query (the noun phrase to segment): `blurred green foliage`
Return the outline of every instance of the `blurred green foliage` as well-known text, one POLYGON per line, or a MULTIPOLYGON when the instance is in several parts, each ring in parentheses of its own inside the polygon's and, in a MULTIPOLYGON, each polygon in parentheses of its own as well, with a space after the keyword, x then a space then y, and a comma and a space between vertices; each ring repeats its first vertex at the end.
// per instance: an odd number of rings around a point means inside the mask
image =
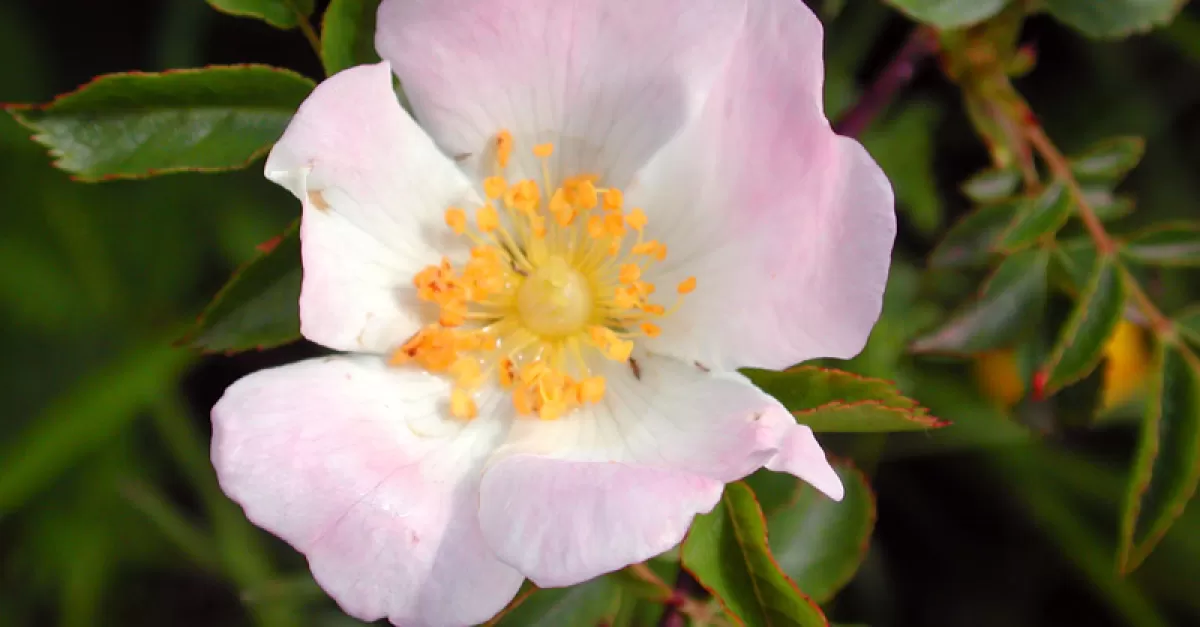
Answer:
MULTIPOLYGON (((305 347, 231 357, 202 355, 173 346, 235 268, 256 255, 256 246, 283 232, 298 211, 290 195, 261 178, 258 165, 229 174, 179 174, 140 182, 78 183, 51 167, 44 151, 7 115, 0 120, 0 311, 5 357, 0 381, 8 407, 0 417, 0 627, 122 625, 350 625, 311 580, 300 556, 253 526, 220 492, 208 461, 207 410, 225 385, 254 368, 292 361, 305 347)), ((910 354, 906 348, 977 284, 973 268, 925 273, 926 261, 935 244, 971 206, 958 185, 989 163, 954 88, 930 65, 866 133, 864 141, 895 183, 901 210, 901 234, 883 316, 864 354, 838 367, 890 380, 954 426, 930 433, 830 437, 828 444, 871 474, 878 501, 878 530, 858 576, 826 609, 835 621, 888 625, 1200 625, 1200 508, 1193 503, 1145 565, 1129 578, 1116 574, 1117 528, 1137 429, 1135 412, 1117 411, 1096 430, 1042 430, 1055 406, 1024 401, 1011 410, 990 401, 963 363, 910 354)), ((1024 36, 1040 50, 1038 68, 1017 82, 1057 141, 1070 152, 1116 134, 1146 137, 1146 158, 1117 191, 1136 195, 1137 210, 1113 224, 1114 234, 1200 213, 1200 13, 1193 5, 1165 29, 1119 42, 1092 42, 1046 17, 1031 21, 1024 36)), ((31 0, 0 6, 0 102, 44 102, 96 73, 248 61, 271 62, 319 78, 320 64, 300 35, 214 12, 198 0, 114 3, 91 29, 130 33, 135 45, 84 63, 74 29, 56 30, 56 8, 31 0)), ((863 81, 880 69, 911 27, 906 18, 878 1, 818 3, 827 22, 827 109, 834 119, 857 99, 863 81)), ((1148 274, 1152 296, 1170 313, 1200 298, 1194 272, 1170 269, 1148 274)), ((606 579, 559 594, 586 598, 615 584, 606 579)), ((629 605, 628 624, 647 624, 645 606, 629 605)))

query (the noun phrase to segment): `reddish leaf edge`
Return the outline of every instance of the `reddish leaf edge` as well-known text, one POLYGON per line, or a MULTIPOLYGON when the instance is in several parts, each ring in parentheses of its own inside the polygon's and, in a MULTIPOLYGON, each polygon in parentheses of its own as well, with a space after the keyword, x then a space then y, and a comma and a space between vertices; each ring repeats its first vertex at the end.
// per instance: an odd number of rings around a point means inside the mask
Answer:
MULTIPOLYGON (((1081 371, 1057 381, 1052 380, 1051 375, 1069 349, 1077 343, 1079 331, 1087 320, 1090 312, 1086 311, 1076 320, 1071 321, 1069 328, 1063 330, 1063 333, 1069 333, 1072 338, 1053 353, 1034 375, 1032 385, 1034 400, 1043 400, 1055 395, 1063 389, 1087 378, 1104 359, 1105 351, 1101 350, 1081 371)), ((1109 262, 1113 264, 1113 272, 1117 274, 1116 279, 1121 285, 1119 289, 1124 297, 1127 292, 1124 282, 1126 276, 1122 273, 1116 253, 1107 255, 1109 262)), ((1080 298, 1093 292, 1099 287, 1099 274, 1085 286, 1080 298)), ((1101 262, 1103 256, 1097 256, 1097 265, 1101 262)), ((1111 340, 1111 336, 1104 341, 1111 340)))
MULTIPOLYGON (((867 488, 868 502, 868 526, 871 531, 860 543, 857 561, 846 572, 833 578, 834 583, 833 589, 841 590, 851 581, 863 562, 869 549, 878 517, 878 509, 877 496, 866 473, 855 464, 851 458, 826 455, 831 465, 844 467, 856 475, 867 488)), ((785 507, 791 507, 797 504, 801 495, 807 490, 815 491, 824 498, 829 498, 809 484, 801 480, 793 490, 793 494, 785 507)), ((809 597, 814 603, 820 604, 827 602, 836 596, 836 592, 827 598, 809 597)))
MULTIPOLYGON (((1184 489, 1184 494, 1188 495, 1168 511, 1166 516, 1155 522, 1141 542, 1137 543, 1133 537, 1138 516, 1141 512, 1142 499, 1149 487, 1151 476, 1138 481, 1136 492, 1131 493, 1131 503, 1127 503, 1127 508, 1132 510, 1131 514, 1122 522, 1117 563, 1118 571, 1123 575, 1129 575, 1134 571, 1146 560, 1172 527, 1174 523, 1183 513, 1200 485, 1200 460, 1192 469, 1190 480, 1184 489)), ((1175 341, 1173 345, 1192 368, 1200 372, 1200 360, 1185 343, 1175 341)), ((1154 449, 1150 457, 1151 465, 1159 453, 1158 440, 1156 436, 1153 443, 1154 449)), ((1159 427, 1155 425, 1155 433, 1157 436, 1159 427)))
POLYGON ((821 405, 815 408, 790 412, 797 418, 822 411, 848 409, 866 406, 875 407, 883 411, 896 414, 909 421, 921 424, 926 429, 937 429, 951 426, 953 422, 930 415, 927 408, 920 406, 910 409, 899 408, 890 406, 881 401, 873 400, 849 402, 835 401, 821 405))
POLYGON ((238 278, 252 266, 275 252, 279 242, 299 229, 300 219, 296 218, 283 232, 256 246, 257 254, 251 259, 240 265, 225 282, 221 289, 216 293, 198 316, 195 322, 187 332, 171 344, 175 347, 196 349, 201 355, 220 355, 229 356, 254 350, 259 352, 287 345, 303 338, 299 333, 293 338, 276 343, 257 345, 246 349, 210 350, 192 344, 202 331, 206 320, 213 310, 224 298, 238 278))
MULTIPOLYGON (((762 521, 764 532, 764 543, 768 546, 767 554, 773 566, 789 585, 809 606, 815 610, 828 627, 829 621, 822 609, 811 597, 799 590, 796 584, 780 567, 769 547, 766 518, 763 513, 761 504, 753 490, 743 483, 738 481, 744 485, 758 507, 759 516, 762 521)), ((707 592, 718 602, 725 614, 729 617, 738 625, 744 626, 745 622, 730 610, 723 599, 709 586, 689 567, 682 551, 680 551, 680 568, 684 570, 707 592)), ((690 526, 681 543, 681 546, 686 543, 691 534, 690 526)), ((724 506, 725 496, 723 491, 719 505, 724 506)))
POLYGON ((895 402, 891 405, 879 400, 871 400, 848 403, 844 401, 833 401, 808 410, 799 410, 793 414, 815 411, 828 408, 835 405, 852 405, 864 403, 879 403, 892 410, 907 411, 919 422, 928 422, 928 428, 939 428, 951 425, 951 421, 943 420, 929 415, 929 410, 921 405, 918 401, 903 394, 899 389, 895 381, 888 379, 867 376, 840 369, 809 365, 793 366, 781 372, 787 373, 796 372, 813 372, 841 376, 870 384, 881 384, 891 387, 894 392, 890 400, 895 402))
POLYGON ((249 167, 269 153, 271 146, 257 150, 243 163, 227 167, 189 167, 149 169, 137 174, 108 174, 93 176, 76 173, 63 167, 61 162, 65 155, 48 143, 44 135, 39 134, 41 129, 22 115, 23 111, 45 111, 68 99, 80 94, 100 82, 115 77, 136 77, 151 78, 179 74, 198 74, 213 70, 240 69, 259 69, 292 76, 308 82, 315 88, 316 84, 312 79, 290 69, 255 63, 227 64, 216 64, 193 68, 170 69, 159 72, 150 72, 134 70, 104 74, 94 77, 73 90, 56 95, 52 100, 44 103, 0 103, 0 107, 22 126, 35 132, 31 140, 47 149, 53 167, 68 173, 70 180, 83 183, 99 183, 122 180, 141 180, 169 174, 184 173, 220 173, 240 170, 249 167))

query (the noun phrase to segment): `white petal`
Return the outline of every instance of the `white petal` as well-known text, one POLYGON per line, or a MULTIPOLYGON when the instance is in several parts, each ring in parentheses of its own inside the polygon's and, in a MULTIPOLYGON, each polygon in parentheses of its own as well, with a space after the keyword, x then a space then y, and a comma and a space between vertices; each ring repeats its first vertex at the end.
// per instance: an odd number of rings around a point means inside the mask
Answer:
POLYGON ((254 373, 232 385, 213 410, 213 459, 223 490, 243 507, 251 521, 284 539, 307 556, 316 581, 351 615, 369 621, 385 617, 400 625, 466 625, 482 622, 500 610, 514 595, 523 579, 517 572, 497 560, 482 538, 476 515, 480 465, 505 428, 505 421, 480 419, 446 431, 445 437, 429 438, 416 435, 412 427, 420 423, 444 422, 447 382, 423 373, 386 368, 378 357, 327 357, 254 373))
POLYGON ((760 0, 751 3, 747 23, 718 87, 713 92, 702 115, 639 174, 641 184, 627 193, 628 203, 643 206, 650 219, 649 234, 666 242, 670 252, 666 264, 647 273, 647 279, 668 288, 693 275, 698 284, 681 309, 662 325, 663 335, 646 343, 651 350, 726 371, 745 366, 780 368, 818 357, 849 358, 861 350, 880 311, 896 227, 892 190, 881 170, 856 141, 834 135, 821 109, 821 23, 797 0, 760 0))
POLYGON ((555 421, 517 420, 485 471, 480 493, 480 518, 484 535, 499 557, 542 586, 570 585, 654 556, 679 543, 695 514, 707 511, 717 502, 725 482, 736 480, 767 464, 805 479, 816 479, 815 486, 839 497, 841 487, 819 448, 808 447, 812 432, 797 423, 785 410, 739 375, 709 373, 671 359, 638 355, 640 380, 629 365, 610 363, 603 371, 609 390, 600 404, 555 421))
POLYGON ((555 167, 559 174, 600 174, 606 183, 620 186, 698 110, 730 51, 732 39, 745 15, 744 0, 572 0, 384 0, 379 12, 376 42, 381 55, 392 62, 418 118, 448 153, 468 155, 489 175, 492 157, 484 153, 485 143, 503 128, 516 135, 518 155, 525 157, 515 170, 531 177, 540 173, 528 152, 535 143, 556 142, 555 167))
POLYGON ((303 104, 267 160, 266 176, 293 192, 304 204, 301 232, 304 275, 300 306, 302 331, 309 339, 334 349, 383 353, 395 348, 419 328, 422 317, 410 280, 425 265, 438 262, 444 254, 461 255, 463 243, 444 226, 444 210, 478 198, 469 181, 402 109, 392 89, 392 78, 387 63, 351 68, 321 83, 303 104))

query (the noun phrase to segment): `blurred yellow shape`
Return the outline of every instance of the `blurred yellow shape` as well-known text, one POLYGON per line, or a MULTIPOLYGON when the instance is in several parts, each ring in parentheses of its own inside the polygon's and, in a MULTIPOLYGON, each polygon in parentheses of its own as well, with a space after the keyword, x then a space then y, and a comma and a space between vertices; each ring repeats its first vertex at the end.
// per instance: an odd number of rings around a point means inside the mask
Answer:
MULTIPOLYGON (((1106 346, 1102 405, 1105 410, 1128 403, 1140 391, 1150 367, 1151 355, 1143 332, 1138 326, 1126 321, 1121 321, 1106 346)), ((1014 351, 1006 349, 979 354, 972 365, 974 379, 988 398, 1002 407, 1012 407, 1024 397, 1027 383, 1021 380, 1014 351)))

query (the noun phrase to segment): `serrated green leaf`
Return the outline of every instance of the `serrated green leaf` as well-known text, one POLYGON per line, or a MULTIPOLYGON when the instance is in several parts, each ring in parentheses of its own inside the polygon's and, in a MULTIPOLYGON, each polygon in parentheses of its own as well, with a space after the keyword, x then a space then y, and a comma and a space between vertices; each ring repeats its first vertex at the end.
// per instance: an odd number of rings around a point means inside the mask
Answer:
POLYGON ((832 403, 810 410, 794 412, 797 422, 806 425, 816 432, 831 433, 875 433, 920 431, 945 427, 951 424, 929 415, 923 408, 918 411, 906 410, 887 406, 877 401, 862 401, 851 403, 832 403))
POLYGON ((1137 136, 1123 136, 1110 138, 1094 144, 1082 153, 1071 158, 1071 168, 1075 176, 1082 180, 1095 180, 1116 183, 1137 166, 1145 152, 1145 140, 1137 136))
POLYGON ((1042 248, 1031 248, 1011 256, 1001 263, 985 285, 980 298, 965 306, 940 327, 918 339, 911 345, 911 350, 919 353, 970 354, 1003 347, 1013 342, 1041 320, 1047 296, 1047 274, 1050 251, 1042 248))
POLYGON ((1200 346, 1200 305, 1195 305, 1186 309, 1175 316, 1174 323, 1176 330, 1185 338, 1197 346, 1200 346))
POLYGON ((737 482, 726 486, 721 501, 712 512, 697 517, 682 545, 682 565, 701 585, 718 599, 725 610, 742 624, 754 626, 781 626, 826 627, 828 623, 820 609, 797 589, 796 585, 780 569, 769 549, 765 520, 753 493, 745 483, 737 482))
POLYGON ((821 432, 877 432, 922 430, 941 427, 948 424, 928 415, 927 410, 911 399, 904 397, 891 382, 866 377, 842 371, 811 366, 802 366, 783 371, 772 371, 748 369, 744 371, 750 380, 794 413, 799 422, 821 432))
POLYGON ((996 244, 998 250, 1010 252, 1022 249, 1036 243, 1039 239, 1057 232, 1068 220, 1072 206, 1071 199, 1062 182, 1056 182, 1050 185, 1035 198, 1026 199, 1014 219, 996 244))
POLYGON ((1136 202, 1131 197, 1122 195, 1115 195, 1109 187, 1094 183, 1083 185, 1084 197, 1095 214, 1102 222, 1113 221, 1130 215, 1136 209, 1136 202))
POLYGON ((48 147, 56 159, 55 165, 86 181, 141 177, 180 171, 216 171, 245 167, 264 154, 283 132, 292 115, 314 86, 313 82, 290 71, 264 66, 244 65, 173 71, 158 74, 134 73, 105 75, 45 105, 6 107, 16 119, 36 132, 34 139, 48 147))
POLYGON ((875 521, 875 499, 865 476, 848 462, 837 461, 833 465, 847 492, 842 501, 834 502, 806 483, 794 478, 794 494, 787 505, 768 516, 768 535, 772 552, 781 569, 816 603, 825 603, 850 581, 865 557, 875 521))
POLYGON ((1056 18, 1091 37, 1101 38, 1120 37, 1139 32, 1169 23, 1185 3, 1175 0, 1042 0, 1046 10, 1056 18))
POLYGON ((1160 344, 1157 362, 1152 379, 1149 401, 1141 432, 1123 516, 1118 562, 1122 571, 1131 572, 1143 561, 1181 513, 1195 491, 1200 478, 1200 361, 1187 347, 1164 342, 1160 344))
POLYGON ((1121 251, 1126 257, 1141 264, 1164 266, 1200 266, 1200 223, 1190 222, 1181 222, 1153 226, 1130 237, 1121 251))
POLYGON ((266 250, 240 268, 214 298, 183 341, 197 348, 211 352, 233 352, 274 347, 300 339, 299 311, 298 307, 302 276, 298 221, 266 250))
POLYGON ((929 256, 929 266, 935 268, 954 268, 986 265, 993 257, 996 244, 1015 215, 1021 201, 1010 201, 997 204, 981 206, 964 216, 950 228, 946 235, 929 256))
POLYGON ((893 383, 880 379, 875 379, 844 371, 814 366, 799 366, 782 371, 747 369, 742 371, 755 385, 778 400, 790 411, 810 410, 834 402, 880 401, 887 406, 916 411, 920 408, 916 401, 903 396, 893 383))
POLYGON ((486 624, 500 627, 558 627, 570 625, 595 625, 612 622, 619 610, 624 593, 620 585, 609 576, 603 576, 572 587, 539 589, 531 585, 501 614, 486 624))
POLYGON ((305 19, 312 14, 314 7, 314 0, 207 0, 208 4, 219 11, 233 15, 260 19, 277 28, 288 29, 296 27, 301 19, 305 19))
POLYGON ((993 168, 975 174, 961 185, 961 189, 966 196, 975 202, 985 204, 998 202, 1008 199, 1019 191, 1022 178, 1020 172, 1015 169, 1007 168, 993 168))
POLYGON ((1000 12, 1009 0, 887 0, 887 2, 917 21, 933 25, 941 29, 957 28, 977 23, 993 16, 1000 12))
POLYGON ((1082 237, 1060 242, 1054 250, 1054 270, 1062 275, 1062 279, 1067 285, 1071 293, 1078 294, 1085 288, 1091 270, 1094 266, 1096 257, 1096 251, 1093 241, 1087 237, 1082 237))
POLYGON ((331 0, 323 16, 321 39, 321 59, 327 75, 331 75, 353 66, 378 62, 379 58, 374 45, 376 17, 380 0, 331 0))
POLYGON ((1097 258, 1089 280, 1039 375, 1044 383, 1043 394, 1051 395, 1060 389, 1084 378, 1097 366, 1103 357, 1106 346, 1122 317, 1126 295, 1125 284, 1114 255, 1103 255, 1097 258))

